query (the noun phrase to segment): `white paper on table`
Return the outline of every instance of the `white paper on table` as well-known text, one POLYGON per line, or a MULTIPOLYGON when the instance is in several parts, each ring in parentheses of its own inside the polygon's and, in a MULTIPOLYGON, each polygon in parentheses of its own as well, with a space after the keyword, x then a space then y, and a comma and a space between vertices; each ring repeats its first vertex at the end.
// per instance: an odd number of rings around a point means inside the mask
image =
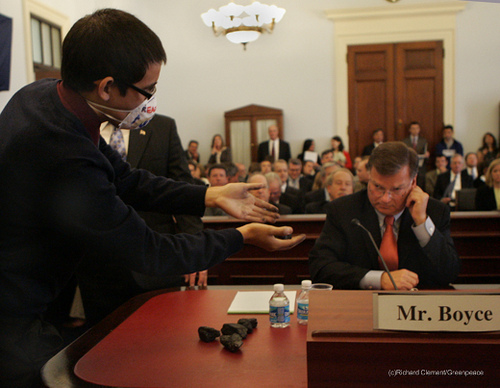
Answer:
MULTIPOLYGON (((238 291, 233 300, 227 312, 229 314, 269 314, 269 301, 275 291, 238 291)), ((285 294, 289 300, 290 304, 290 313, 294 313, 296 295, 296 291, 285 291, 285 294)))

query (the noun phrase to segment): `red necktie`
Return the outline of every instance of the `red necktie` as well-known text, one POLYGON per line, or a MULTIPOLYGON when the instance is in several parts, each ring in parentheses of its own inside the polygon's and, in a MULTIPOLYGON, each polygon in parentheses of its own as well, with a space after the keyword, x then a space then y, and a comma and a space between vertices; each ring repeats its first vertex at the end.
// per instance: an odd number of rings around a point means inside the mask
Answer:
MULTIPOLYGON (((385 230, 380 247, 380 252, 386 263, 388 267, 389 271, 398 270, 398 257, 397 242, 393 230, 394 216, 386 216, 384 221, 386 226, 385 230)), ((383 265, 379 260, 380 268, 384 269, 383 265)))
POLYGON ((416 151, 417 147, 417 138, 415 137, 413 137, 413 147, 416 151))

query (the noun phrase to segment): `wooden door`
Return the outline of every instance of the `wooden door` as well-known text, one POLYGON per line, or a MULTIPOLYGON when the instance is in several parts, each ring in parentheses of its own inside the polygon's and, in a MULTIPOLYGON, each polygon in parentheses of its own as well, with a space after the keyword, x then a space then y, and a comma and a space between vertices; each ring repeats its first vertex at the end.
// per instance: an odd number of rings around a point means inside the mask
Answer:
POLYGON ((436 143, 440 140, 443 123, 443 50, 441 40, 430 42, 419 42, 350 46, 348 48, 349 130, 349 149, 352 156, 361 155, 363 148, 372 142, 372 132, 379 127, 385 131, 385 141, 401 140, 408 136, 408 128, 411 121, 418 121, 421 125, 421 135, 428 140, 429 150, 433 150, 436 143))

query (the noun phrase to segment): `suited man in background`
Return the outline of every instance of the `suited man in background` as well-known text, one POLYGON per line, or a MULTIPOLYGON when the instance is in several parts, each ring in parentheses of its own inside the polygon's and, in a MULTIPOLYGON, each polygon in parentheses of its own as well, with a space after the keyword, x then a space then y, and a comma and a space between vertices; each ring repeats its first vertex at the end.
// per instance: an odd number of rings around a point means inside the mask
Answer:
POLYGON ((265 160, 267 156, 271 156, 271 162, 275 162, 279 159, 283 159, 288 161, 291 157, 290 145, 286 141, 279 139, 279 130, 276 125, 272 125, 268 128, 269 138, 270 140, 260 143, 258 149, 258 162, 265 160))
POLYGON ((376 147, 383 143, 384 139, 385 138, 383 129, 379 128, 374 130, 372 134, 373 142, 364 147, 362 154, 362 156, 367 156, 371 155, 371 154, 376 147))
MULTIPOLYGON (((104 265, 101 260, 89 253, 78 270, 77 275, 81 291, 87 321, 92 325, 99 321, 133 296, 147 291, 184 285, 187 279, 189 286, 194 286, 197 273, 182 276, 160 277, 150 276, 131 271, 122 266, 104 265)), ((175 122, 172 118, 156 114, 147 126, 140 129, 122 132, 124 138, 125 158, 132 167, 145 169, 156 175, 190 183, 194 183, 185 158, 175 122)), ((199 217, 183 215, 171 215, 140 211, 139 213, 149 227, 162 234, 187 233, 194 234, 203 229, 203 223, 199 217)), ((101 128, 101 135, 106 141, 111 140, 112 134, 116 127, 109 123, 101 128)), ((198 285, 207 286, 207 270, 199 273, 198 285)))
POLYGON ((419 170, 418 174, 417 183, 422 189, 425 189, 425 175, 427 171, 426 166, 427 159, 429 158, 430 154, 427 148, 428 148, 427 141, 424 137, 420 136, 421 129, 419 121, 412 121, 409 126, 409 136, 402 141, 409 147, 412 148, 417 152, 419 160, 419 170))
POLYGON ((356 225, 351 222, 357 218, 370 232, 382 252, 398 289, 407 290, 418 286, 439 287, 445 286, 456 279, 460 268, 460 261, 450 234, 450 215, 448 207, 440 202, 430 198, 416 183, 418 160, 416 152, 401 142, 390 142, 379 145, 373 152, 368 163, 370 178, 367 189, 335 200, 328 205, 325 225, 309 256, 309 266, 312 282, 328 283, 339 289, 394 289, 389 277, 379 262, 378 255, 368 235, 356 225), (382 245, 386 246, 390 254, 385 256, 382 245))
POLYGON ((459 190, 473 187, 473 182, 472 177, 468 174, 466 169, 464 169, 464 163, 462 155, 456 153, 451 159, 451 165, 450 170, 445 173, 438 175, 434 191, 434 197, 444 203, 449 205, 452 210, 454 210, 456 205, 456 192, 459 190))

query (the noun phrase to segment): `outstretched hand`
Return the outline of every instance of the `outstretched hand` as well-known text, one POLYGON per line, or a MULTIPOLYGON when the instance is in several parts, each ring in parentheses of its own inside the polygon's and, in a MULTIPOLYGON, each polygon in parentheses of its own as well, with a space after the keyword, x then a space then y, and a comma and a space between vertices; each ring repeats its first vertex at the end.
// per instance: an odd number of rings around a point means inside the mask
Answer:
POLYGON ((274 223, 279 216, 278 209, 274 206, 251 195, 248 191, 262 188, 262 184, 233 183, 218 187, 209 187, 206 193, 205 200, 206 207, 219 207, 228 214, 236 218, 254 222, 267 222, 274 223))
POLYGON ((251 244, 265 249, 269 251, 285 250, 293 248, 304 240, 306 236, 303 234, 291 237, 293 230, 290 226, 277 227, 269 225, 254 223, 250 223, 236 229, 243 235, 245 244, 251 244))

